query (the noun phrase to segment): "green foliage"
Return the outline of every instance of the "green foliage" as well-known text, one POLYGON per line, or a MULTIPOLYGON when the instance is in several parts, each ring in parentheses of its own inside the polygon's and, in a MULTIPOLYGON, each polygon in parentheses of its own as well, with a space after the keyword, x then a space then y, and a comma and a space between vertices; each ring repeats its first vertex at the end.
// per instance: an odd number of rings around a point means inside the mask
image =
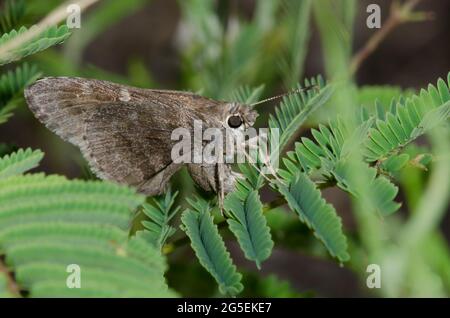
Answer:
POLYGON ((392 214, 400 208, 401 204, 394 201, 395 198, 398 192, 398 188, 384 176, 377 175, 377 170, 374 168, 369 166, 365 163, 361 162, 358 163, 340 162, 336 167, 334 175, 337 181, 338 186, 344 190, 360 198, 365 195, 361 192, 358 186, 358 182, 355 178, 352 171, 358 171, 359 177, 364 176, 364 180, 368 183, 367 185, 373 195, 370 198, 372 202, 372 205, 377 213, 384 215, 392 214))
POLYGON ((385 171, 391 174, 401 170, 408 162, 410 158, 408 154, 402 153, 404 154, 394 155, 390 157, 381 164, 381 168, 385 171))
POLYGON ((41 75, 36 66, 31 66, 25 62, 23 65, 19 66, 13 71, 9 71, 1 76, 0 77, 0 124, 5 122, 12 115, 11 111, 18 105, 18 101, 23 99, 23 89, 34 81, 41 75))
POLYGON ((250 192, 254 190, 260 190, 265 184, 265 179, 260 171, 261 165, 257 164, 239 164, 239 168, 245 177, 237 180, 234 193, 243 201, 247 198, 250 192))
POLYGON ((189 2, 179 1, 183 17, 185 36, 181 44, 183 47, 184 71, 189 74, 189 85, 195 90, 202 90, 205 95, 219 99, 225 99, 229 93, 244 83, 257 76, 258 65, 261 61, 258 57, 262 48, 265 32, 265 28, 259 28, 256 23, 248 23, 236 20, 232 28, 228 26, 228 22, 221 20, 219 15, 215 13, 214 1, 208 0, 194 0, 189 2), (197 71, 200 67, 202 72, 197 71))
MULTIPOLYGON (((254 190, 258 190, 265 184, 261 171, 261 164, 252 165, 245 164, 240 167, 246 179, 238 180, 235 192, 227 197, 225 208, 233 218, 228 220, 231 230, 236 236, 247 258, 256 261, 257 267, 264 257, 258 257, 253 240, 258 236, 250 234, 252 227, 263 231, 266 222, 262 212, 262 206, 255 201, 250 204, 246 201, 256 195, 254 190), (250 212, 259 218, 248 218, 250 212), (260 209, 262 213, 256 213, 260 209), (235 222, 236 218, 239 222, 235 222)), ((300 219, 315 231, 318 238, 324 242, 326 247, 330 250, 330 254, 337 257, 342 261, 348 260, 349 256, 346 250, 346 243, 339 219, 333 207, 327 204, 321 199, 319 191, 315 192, 311 190, 311 194, 318 195, 314 200, 321 203, 318 207, 319 211, 307 209, 305 213, 299 207, 300 202, 296 202, 295 191, 299 191, 300 183, 295 179, 300 167, 292 163, 287 167, 292 169, 290 173, 280 170, 280 175, 284 175, 288 184, 292 184, 290 189, 278 182, 277 190, 285 197, 291 208, 300 215, 300 219), (319 222, 311 216, 315 215, 325 215, 324 219, 331 219, 334 227, 339 230, 339 235, 333 233, 330 237, 327 231, 323 228, 325 223, 319 222), (336 246, 329 242, 337 241, 336 246), (308 216, 309 218, 302 217, 302 213, 308 216)), ((317 85, 318 89, 305 93, 288 96, 282 102, 280 107, 275 110, 276 117, 272 116, 269 120, 269 127, 281 129, 280 148, 282 149, 304 121, 316 108, 326 102, 333 92, 330 86, 326 86, 323 80, 319 78, 306 81, 305 86, 317 85)), ((266 246, 270 245, 268 228, 266 234, 261 237, 267 238, 262 240, 266 246)), ((266 253, 270 254, 270 248, 266 253)), ((262 254, 265 258, 267 254, 262 254)))
POLYGON ((265 180, 261 172, 262 167, 262 163, 248 164, 239 164, 239 168, 245 177, 237 179, 234 192, 230 194, 225 198, 224 207, 229 217, 227 220, 229 227, 238 240, 240 247, 244 252, 247 259, 255 261, 259 270, 262 261, 270 256, 274 244, 270 234, 270 229, 263 214, 263 207, 258 194, 259 190, 264 186, 265 180))
POLYGON ((16 152, 5 156, 0 159, 0 180, 14 175, 17 175, 37 167, 39 163, 43 157, 43 153, 39 150, 34 151, 29 148, 25 150, 20 149, 16 152))
POLYGON ((233 264, 229 254, 214 222, 208 202, 198 198, 196 201, 188 200, 192 208, 185 210, 181 218, 184 228, 184 230, 191 240, 191 245, 203 267, 212 275, 218 284, 220 292, 224 294, 236 295, 242 291, 243 287, 241 280, 242 275, 236 272, 236 268, 233 264))
MULTIPOLYGON (((319 107, 325 103, 330 97, 333 91, 332 86, 326 85, 323 79, 320 76, 306 81, 304 87, 315 86, 304 92, 297 94, 293 94, 286 96, 280 104, 280 106, 275 109, 275 115, 270 115, 269 126, 272 129, 279 129, 280 138, 279 147, 280 151, 283 150, 293 136, 305 121, 308 116, 319 107)), ((298 89, 302 89, 302 86, 298 85, 298 89)))
POLYGON ((15 278, 21 289, 29 291, 32 297, 79 296, 106 296, 113 297, 136 296, 144 297, 170 295, 164 280, 165 262, 157 249, 152 247, 143 239, 136 237, 130 238, 127 230, 134 210, 145 200, 130 189, 102 182, 71 181, 59 176, 46 176, 42 174, 16 175, 34 166, 42 157, 42 152, 21 151, 1 159, 2 171, 8 171, 0 181, 0 253, 5 255, 6 263, 14 270, 15 278), (69 274, 66 270, 70 264, 79 265, 82 271, 81 280, 82 288, 69 289, 65 283, 69 274))
POLYGON ((97 224, 111 224, 124 229, 128 227, 132 209, 143 201, 143 197, 135 195, 133 190, 99 182, 68 181, 65 177, 53 175, 46 177, 42 173, 22 176, 14 176, 0 180, 0 186, 4 187, 0 199, 2 206, 0 218, 0 228, 13 224, 38 220, 43 221, 64 218, 78 219, 97 224), (29 216, 23 220, 24 215, 29 216), (53 196, 56 200, 50 200, 53 196))
POLYGON ((348 72, 353 39, 352 34, 356 7, 355 0, 317 0, 313 2, 313 12, 318 29, 320 33, 323 57, 327 78, 343 78, 348 72))
POLYGON ((224 207, 230 217, 227 221, 230 229, 236 237, 242 250, 244 251, 246 258, 255 262, 258 268, 260 268, 260 264, 270 256, 274 244, 271 238, 270 231, 263 213, 263 208, 257 191, 251 191, 244 200, 240 200, 237 194, 233 193, 227 196, 224 203, 224 207))
POLYGON ((312 0, 298 1, 288 1, 282 2, 285 6, 286 14, 287 16, 285 25, 288 30, 287 35, 288 41, 286 49, 283 53, 279 63, 281 71, 285 80, 285 87, 293 87, 299 80, 303 70, 303 66, 307 51, 307 46, 310 34, 309 24, 310 20, 310 15, 312 0))
POLYGON ((387 113, 385 120, 377 120, 375 127, 371 128, 369 132, 369 138, 365 144, 366 150, 365 155, 368 161, 382 160, 386 158, 391 154, 397 152, 407 144, 429 130, 447 119, 450 114, 450 94, 449 92, 450 72, 448 78, 448 83, 441 79, 438 80, 437 87, 430 84, 427 90, 422 89, 419 95, 415 95, 409 98, 403 103, 397 103, 393 109, 387 113))
POLYGON ((328 204, 322 199, 320 191, 316 187, 314 183, 304 174, 299 172, 290 180, 288 186, 281 183, 276 184, 278 190, 285 198, 291 209, 297 213, 301 221, 313 230, 316 237, 322 241, 332 256, 337 257, 341 262, 349 260, 350 257, 347 251, 347 244, 346 239, 342 231, 342 225, 341 221, 332 205, 328 204))
POLYGON ((367 124, 362 125, 351 135, 340 119, 329 123, 328 127, 319 123, 319 130, 313 128, 311 132, 316 142, 306 137, 302 137, 300 142, 295 143, 295 151, 287 153, 288 159, 283 160, 288 171, 279 171, 282 175, 293 174, 299 170, 310 173, 317 169, 322 169, 322 173, 327 178, 331 178, 333 169, 336 164, 350 154, 351 149, 361 143, 362 139, 366 133, 368 128, 367 124))
POLYGON ((7 32, 12 29, 14 29, 20 25, 21 21, 24 16, 25 12, 25 8, 26 8, 24 0, 7 0, 1 9, 0 14, 0 35, 7 32))
MULTIPOLYGON (((254 261, 258 267, 270 256, 275 242, 282 248, 310 253, 322 257, 327 251, 340 262, 347 261, 352 253, 351 268, 365 268, 365 261, 387 259, 403 268, 399 255, 408 255, 409 249, 421 256, 406 257, 409 269, 387 277, 413 277, 398 290, 422 290, 423 282, 431 276, 438 290, 441 276, 447 289, 449 256, 445 242, 437 234, 414 246, 414 237, 402 234, 402 220, 386 217, 383 224, 378 214, 386 216, 399 209, 400 204, 394 201, 399 189, 393 182, 399 180, 411 213, 404 214, 406 231, 419 235, 439 218, 438 210, 448 186, 443 182, 437 185, 435 173, 442 172, 439 180, 447 180, 443 163, 449 152, 436 152, 436 140, 448 138, 446 129, 437 139, 432 128, 444 122, 448 123, 450 76, 416 95, 412 91, 390 86, 357 87, 353 80, 352 37, 356 1, 352 0, 265 0, 257 1, 252 18, 241 18, 229 1, 193 0, 179 2, 182 12, 181 33, 176 46, 180 50, 182 75, 178 87, 198 91, 207 96, 250 104, 259 100, 265 87, 267 95, 278 91, 282 82, 287 87, 295 87, 303 71, 310 33, 310 19, 313 12, 320 35, 327 77, 332 81, 329 85, 320 77, 305 81, 303 87, 313 86, 309 90, 285 97, 269 117, 268 127, 279 129, 281 140, 280 153, 296 139, 294 149, 283 159, 284 167, 273 175, 261 173, 265 162, 238 165, 244 178, 237 181, 235 191, 224 198, 225 218, 213 215, 215 201, 195 200, 182 215, 181 222, 200 264, 188 262, 182 257, 171 257, 171 270, 178 273, 170 285, 186 296, 217 296, 212 279, 216 280, 222 294, 237 295, 246 287, 241 296, 282 297, 304 297, 280 279, 238 273, 218 231, 228 225, 248 260, 254 261), (319 189, 335 186, 351 194, 356 230, 352 235, 349 250, 336 209, 324 200, 319 189), (313 111, 326 103, 330 105, 322 115, 314 119, 319 125, 311 130, 311 137, 297 137, 313 111), (263 204, 259 196, 267 182, 278 197, 272 201, 263 204), (430 133, 427 148, 414 148, 411 142, 426 132, 430 133), (423 204, 425 190, 437 204, 423 204), (296 215, 285 212, 285 202, 296 215), (202 265, 214 278, 206 277, 202 265), (427 190, 424 179, 434 186, 427 190), (398 249, 401 253, 386 253, 398 249)), ((163 248, 171 236, 175 248, 188 241, 182 232, 175 236, 176 215, 181 208, 174 203, 178 192, 147 199, 127 188, 99 181, 70 181, 61 176, 46 176, 42 174, 22 174, 36 167, 43 155, 41 151, 19 150, 13 153, 10 146, 0 143, 0 154, 10 153, 0 159, 0 297, 9 296, 112 296, 173 296, 164 279, 166 267, 164 254, 173 250, 163 248), (81 265, 82 289, 69 289, 66 285, 69 264, 81 265), (142 224, 134 218, 138 208, 144 212, 143 230, 130 237, 130 229, 142 224), (23 294, 18 294, 12 283, 16 284, 23 294)), ((111 80, 125 84, 152 87, 162 86, 148 71, 142 57, 132 57, 127 78, 82 63, 82 53, 102 32, 146 4, 145 0, 107 1, 89 10, 82 30, 76 31, 62 50, 51 50, 35 56, 41 70, 50 75, 79 76, 111 80)), ((22 26, 26 20, 25 9, 35 16, 44 16, 57 4, 55 0, 40 3, 7 0, 0 13, 0 65, 13 62, 62 42, 71 34, 65 26, 50 28, 19 46, 4 50, 20 36, 27 36, 31 30, 22 26)), ((22 97, 24 88, 40 76, 37 68, 24 64, 0 76, 0 123, 5 122, 22 97)), ((267 108, 261 108, 258 123, 267 122, 267 108)), ((184 198, 185 182, 179 191, 184 198)), ((395 280, 386 278, 388 284, 395 280)))
POLYGON ((381 176, 377 176, 377 171, 364 163, 359 164, 352 161, 352 157, 360 148, 367 137, 369 129, 372 124, 372 119, 362 123, 354 132, 350 132, 343 122, 339 119, 335 121, 330 122, 328 126, 320 125, 318 130, 312 128, 311 132, 316 142, 306 137, 301 138, 301 143, 296 143, 295 147, 295 151, 288 153, 288 157, 283 160, 287 170, 280 169, 280 174, 287 180, 292 180, 295 175, 301 171, 310 175, 318 171, 324 178, 322 182, 334 184, 335 183, 342 189, 358 197, 362 195, 359 191, 359 186, 351 177, 351 171, 358 169, 367 175, 370 186, 374 190, 375 205, 378 212, 387 215, 396 211, 401 206, 393 201, 399 189, 387 179, 381 176))
POLYGON ((372 114, 373 112, 374 105, 380 105, 382 110, 380 115, 384 115, 387 110, 388 110, 391 103, 397 101, 402 98, 409 97, 415 92, 411 89, 403 90, 399 87, 393 86, 381 86, 371 85, 369 86, 363 86, 358 88, 357 97, 357 103, 365 108, 372 114))
POLYGON ((127 232, 114 227, 75 223, 70 221, 60 221, 55 223, 40 223, 21 225, 3 231, 0 235, 1 244, 7 256, 6 260, 15 270, 17 282, 24 288, 30 291, 32 297, 79 296, 112 297, 143 297, 169 295, 163 277, 165 265, 161 257, 142 240, 135 238, 129 240, 127 232), (66 269, 69 264, 78 264, 81 269, 81 279, 82 289, 69 289, 66 285, 66 280, 68 276, 66 269))
MULTIPOLYGON (((19 47, 6 52, 0 55, 0 66, 18 60, 46 49, 57 44, 61 43, 71 35, 70 31, 66 25, 63 25, 59 27, 54 26, 47 29, 42 32, 37 36, 27 41, 19 47)), ((0 47, 5 46, 19 36, 23 35, 29 31, 33 31, 33 27, 29 30, 25 27, 21 27, 18 31, 14 30, 4 34, 0 38, 0 47)))
POLYGON ((261 85, 255 88, 252 88, 248 86, 242 86, 237 89, 231 94, 230 99, 231 100, 245 104, 250 104, 258 101, 264 89, 264 85, 261 85))
POLYGON ((174 234, 176 230, 169 223, 181 208, 179 206, 175 207, 173 206, 178 193, 178 192, 173 193, 169 190, 163 195, 153 198, 153 204, 144 203, 142 212, 149 218, 150 221, 144 220, 142 223, 145 229, 144 231, 138 232, 158 249, 161 250, 168 238, 174 234))

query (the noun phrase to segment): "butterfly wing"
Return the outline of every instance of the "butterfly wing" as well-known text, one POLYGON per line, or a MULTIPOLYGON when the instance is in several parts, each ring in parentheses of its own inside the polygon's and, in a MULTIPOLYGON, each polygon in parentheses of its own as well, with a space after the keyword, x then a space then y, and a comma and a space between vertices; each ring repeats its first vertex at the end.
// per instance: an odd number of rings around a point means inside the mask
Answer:
POLYGON ((214 121, 214 111, 221 103, 192 94, 173 91, 152 90, 135 88, 98 80, 58 77, 60 78, 43 78, 25 90, 25 96, 30 108, 38 119, 59 136, 79 147, 95 173, 101 178, 134 186, 147 195, 153 195, 161 192, 171 175, 179 169, 180 165, 172 162, 170 154, 174 141, 171 141, 171 133, 175 128, 182 127, 192 129, 194 119, 214 121))

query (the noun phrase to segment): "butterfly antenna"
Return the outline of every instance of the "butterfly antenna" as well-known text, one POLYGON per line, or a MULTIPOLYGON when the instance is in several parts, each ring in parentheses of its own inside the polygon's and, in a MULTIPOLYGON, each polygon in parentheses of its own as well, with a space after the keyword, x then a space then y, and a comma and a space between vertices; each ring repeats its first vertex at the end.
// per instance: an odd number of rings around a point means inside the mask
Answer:
POLYGON ((302 88, 297 88, 291 91, 278 95, 262 100, 251 104, 248 106, 253 106, 257 105, 270 101, 284 97, 290 95, 299 93, 314 88, 318 89, 318 86, 316 85, 312 85, 302 88))

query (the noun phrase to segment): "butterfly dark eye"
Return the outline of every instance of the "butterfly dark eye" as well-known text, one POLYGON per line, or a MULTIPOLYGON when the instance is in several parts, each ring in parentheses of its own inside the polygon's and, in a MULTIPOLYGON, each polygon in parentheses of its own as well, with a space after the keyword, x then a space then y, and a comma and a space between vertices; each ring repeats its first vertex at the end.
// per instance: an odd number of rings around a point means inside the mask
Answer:
POLYGON ((231 128, 237 128, 241 126, 243 122, 240 116, 236 116, 230 116, 228 119, 228 126, 231 128))

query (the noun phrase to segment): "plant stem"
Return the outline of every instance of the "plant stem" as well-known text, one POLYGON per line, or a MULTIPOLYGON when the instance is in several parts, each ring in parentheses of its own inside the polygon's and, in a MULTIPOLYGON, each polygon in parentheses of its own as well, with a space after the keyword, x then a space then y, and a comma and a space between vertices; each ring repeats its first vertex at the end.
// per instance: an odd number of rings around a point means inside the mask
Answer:
POLYGON ((7 288, 10 294, 15 297, 21 297, 20 293, 20 289, 19 287, 13 278, 10 272, 4 263, 4 259, 0 257, 0 275, 4 275, 5 278, 6 276, 7 284, 7 288))
POLYGON ((413 15, 411 10, 422 0, 410 0, 405 2, 402 6, 399 6, 397 2, 393 2, 390 11, 390 15, 382 27, 376 32, 372 36, 366 43, 364 47, 357 52, 351 60, 350 69, 353 75, 359 68, 363 61, 367 59, 370 54, 374 52, 382 41, 399 25, 406 22, 418 20, 423 20, 429 18, 431 14, 425 13, 413 15))

